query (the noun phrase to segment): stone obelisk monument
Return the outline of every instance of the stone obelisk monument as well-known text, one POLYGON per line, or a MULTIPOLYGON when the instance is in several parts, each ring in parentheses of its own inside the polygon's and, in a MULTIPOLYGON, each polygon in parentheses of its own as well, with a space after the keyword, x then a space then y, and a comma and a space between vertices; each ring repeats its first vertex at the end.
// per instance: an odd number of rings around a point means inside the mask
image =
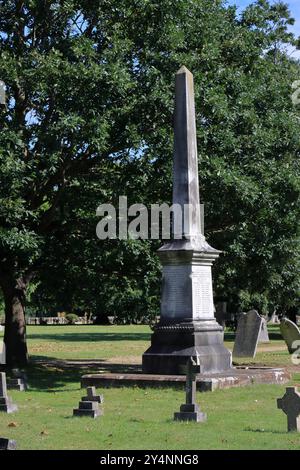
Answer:
POLYGON ((223 329, 214 318, 213 296, 211 266, 221 252, 208 245, 203 234, 201 234, 199 189, 193 75, 183 66, 176 74, 173 183, 173 202, 182 208, 182 224, 173 224, 173 239, 158 250, 163 269, 160 321, 154 328, 151 340, 151 347, 143 354, 143 372, 151 374, 182 374, 183 368, 191 356, 199 356, 202 373, 223 372, 231 367, 231 353, 223 346, 223 329))

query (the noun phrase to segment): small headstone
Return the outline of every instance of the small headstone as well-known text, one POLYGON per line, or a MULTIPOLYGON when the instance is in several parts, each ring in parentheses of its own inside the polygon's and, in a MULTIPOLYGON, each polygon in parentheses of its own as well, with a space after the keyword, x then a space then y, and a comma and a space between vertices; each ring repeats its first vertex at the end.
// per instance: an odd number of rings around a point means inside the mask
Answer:
POLYGON ((23 391, 27 390, 27 377, 25 373, 22 370, 18 369, 13 369, 12 372, 13 377, 9 378, 7 378, 7 387, 10 391, 10 389, 21 391, 23 391))
POLYGON ((270 319, 269 323, 272 324, 279 324, 280 322, 278 315, 275 313, 273 313, 270 319))
POLYGON ((87 386, 87 395, 86 397, 82 397, 82 401, 93 401, 97 402, 101 404, 104 402, 104 398, 103 395, 97 395, 96 390, 97 389, 93 386, 89 386, 88 388, 87 386))
POLYGON ((7 381, 7 387, 9 390, 13 390, 24 391, 27 389, 27 385, 23 378, 8 378, 7 381))
POLYGON ((267 322, 263 317, 262 320, 261 327, 258 340, 258 343, 265 343, 270 341, 269 338, 267 326, 267 322))
POLYGON ((4 328, 1 324, 0 326, 0 332, 3 332, 4 330, 4 328))
POLYGON ((281 321, 280 326, 280 330, 283 337, 287 345, 289 353, 292 354, 296 351, 297 351, 300 345, 300 331, 297 325, 290 320, 286 318, 285 318, 281 321))
POLYGON ((205 413, 201 412, 199 407, 196 403, 196 374, 201 373, 201 367, 199 362, 199 358, 197 356, 196 362, 192 357, 187 361, 186 370, 186 403, 181 405, 180 412, 174 413, 174 420, 179 421, 191 421, 202 422, 206 421, 207 417, 205 413))
POLYGON ((15 440, 12 440, 4 438, 0 438, 0 450, 16 450, 17 445, 15 440))
POLYGON ((233 357, 255 357, 258 341, 259 335, 261 330, 262 318, 256 310, 252 310, 247 313, 242 313, 239 318, 233 352, 233 357))
POLYGON ((99 395, 96 395, 95 387, 87 387, 87 396, 82 398, 82 399, 79 403, 79 407, 73 410, 73 416, 79 416, 77 417, 88 416, 94 418, 101 416, 103 412, 99 405, 99 404, 103 402, 103 396, 99 395))
POLYGON ((18 410, 17 405, 13 404, 11 399, 7 394, 6 374, 2 371, 0 374, 0 411, 8 413, 12 413, 18 410))
POLYGON ((287 387, 285 395, 281 398, 277 399, 277 407, 283 411, 287 416, 287 422, 288 432, 295 431, 300 432, 300 394, 296 387, 287 387))
POLYGON ((6 352, 5 345, 4 341, 0 340, 0 364, 6 364, 6 352))

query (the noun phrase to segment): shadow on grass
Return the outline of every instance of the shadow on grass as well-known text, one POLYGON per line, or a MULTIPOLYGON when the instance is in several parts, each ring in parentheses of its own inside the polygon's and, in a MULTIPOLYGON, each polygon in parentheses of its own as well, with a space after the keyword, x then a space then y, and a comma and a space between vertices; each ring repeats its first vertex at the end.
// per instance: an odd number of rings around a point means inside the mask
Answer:
MULTIPOLYGON (((234 342, 235 340, 236 333, 231 331, 227 331, 224 335, 224 341, 226 341, 230 342, 230 341, 234 342)), ((269 339, 272 340, 278 340, 283 341, 283 339, 280 332, 269 332, 269 339)))
POLYGON ((108 363, 102 360, 72 361, 72 364, 52 358, 39 356, 35 356, 34 360, 30 364, 26 369, 27 379, 29 390, 52 393, 56 391, 62 392, 67 390, 62 388, 71 383, 78 383, 78 387, 79 389, 82 375, 103 372, 109 372, 124 373, 128 372, 137 373, 140 368, 138 365, 126 364, 114 364, 108 363))
POLYGON ((78 342, 99 342, 104 341, 108 342, 113 341, 149 341, 151 333, 152 332, 146 333, 93 333, 71 332, 73 333, 55 334, 37 334, 31 333, 27 335, 27 339, 35 340, 40 339, 46 341, 78 342))
POLYGON ((285 432, 272 429, 263 429, 247 427, 248 428, 243 429, 243 431, 248 432, 260 433, 264 434, 266 433, 277 434, 286 435, 287 433, 285 432))

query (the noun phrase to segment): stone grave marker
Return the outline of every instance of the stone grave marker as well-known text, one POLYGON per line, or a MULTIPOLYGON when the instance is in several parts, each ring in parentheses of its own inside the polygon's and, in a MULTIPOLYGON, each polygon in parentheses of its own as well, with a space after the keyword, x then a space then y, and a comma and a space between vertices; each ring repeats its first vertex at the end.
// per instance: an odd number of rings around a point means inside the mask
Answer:
POLYGON ((18 410, 17 405, 13 404, 11 399, 7 394, 6 374, 4 372, 0 372, 0 411, 8 413, 12 413, 18 410))
POLYGON ((278 315, 274 312, 271 317, 269 323, 272 324, 279 324, 280 322, 278 315))
POLYGON ((13 377, 9 378, 7 378, 7 388, 10 390, 14 390, 23 391, 27 390, 27 378, 25 373, 18 369, 13 369, 12 371, 13 377))
POLYGON ((174 420, 179 421, 191 421, 202 422, 206 421, 207 417, 205 413, 201 412, 199 407, 196 403, 196 374, 201 373, 201 368, 198 356, 195 362, 192 356, 187 362, 187 364, 185 368, 186 372, 186 403, 181 405, 180 412, 174 413, 174 420))
POLYGON ((97 418, 103 414, 103 410, 98 405, 103 402, 103 397, 100 395, 96 395, 95 387, 87 387, 87 396, 82 398, 82 399, 79 403, 79 407, 73 410, 73 416, 83 417, 84 416, 88 416, 93 418, 97 418))
POLYGON ((87 395, 86 397, 82 397, 82 401, 93 401, 97 402, 101 404, 104 402, 104 398, 103 395, 97 395, 96 390, 97 389, 93 386, 89 386, 88 388, 87 386, 87 395))
POLYGON ((281 321, 280 326, 280 330, 288 348, 289 353, 291 354, 295 352, 300 346, 300 331, 297 325, 290 320, 286 318, 285 318, 281 321))
POLYGON ((6 352, 5 345, 4 341, 0 340, 0 364, 6 364, 6 352))
POLYGON ((295 431, 300 432, 300 394, 298 391, 297 387, 287 387, 285 395, 281 398, 277 399, 277 407, 283 411, 287 416, 287 422, 288 432, 295 431))
POLYGON ((17 445, 15 440, 12 440, 4 438, 0 438, 0 450, 16 450, 17 445))
POLYGON ((256 310, 252 310, 246 313, 242 313, 239 318, 235 341, 233 351, 233 357, 255 357, 258 341, 259 335, 261 330, 262 318, 256 310))
POLYGON ((270 341, 267 327, 267 323, 266 319, 262 318, 261 328, 260 331, 258 341, 258 343, 266 343, 270 341))

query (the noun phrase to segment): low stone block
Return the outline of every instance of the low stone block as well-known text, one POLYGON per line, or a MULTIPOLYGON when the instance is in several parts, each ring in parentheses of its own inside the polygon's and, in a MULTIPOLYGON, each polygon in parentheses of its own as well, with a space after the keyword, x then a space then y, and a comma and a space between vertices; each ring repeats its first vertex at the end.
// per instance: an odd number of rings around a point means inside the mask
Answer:
POLYGON ((16 450, 17 445, 15 440, 12 440, 4 438, 0 438, 0 450, 16 450))
POLYGON ((174 420, 177 421, 186 421, 205 422, 207 419, 207 415, 204 413, 199 411, 197 412, 178 412, 174 413, 174 420))

